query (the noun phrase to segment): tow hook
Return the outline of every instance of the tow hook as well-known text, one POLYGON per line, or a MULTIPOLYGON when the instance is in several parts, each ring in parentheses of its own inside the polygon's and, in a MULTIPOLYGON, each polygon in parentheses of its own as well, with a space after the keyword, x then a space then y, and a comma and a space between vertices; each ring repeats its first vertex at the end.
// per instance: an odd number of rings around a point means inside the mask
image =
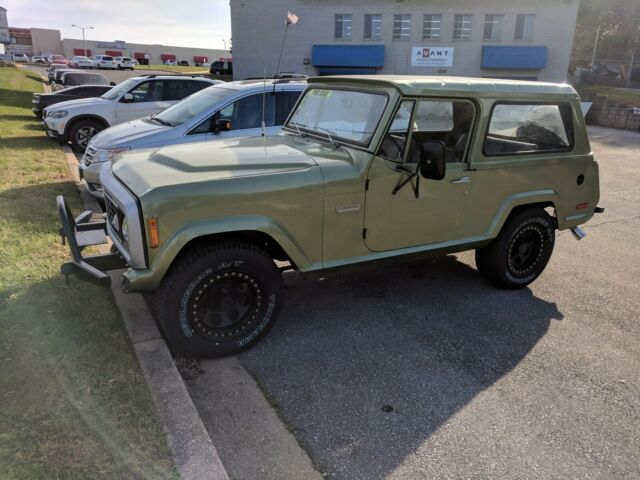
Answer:
POLYGON ((579 227, 575 226, 570 228, 570 229, 576 240, 580 240, 586 237, 586 232, 579 227))

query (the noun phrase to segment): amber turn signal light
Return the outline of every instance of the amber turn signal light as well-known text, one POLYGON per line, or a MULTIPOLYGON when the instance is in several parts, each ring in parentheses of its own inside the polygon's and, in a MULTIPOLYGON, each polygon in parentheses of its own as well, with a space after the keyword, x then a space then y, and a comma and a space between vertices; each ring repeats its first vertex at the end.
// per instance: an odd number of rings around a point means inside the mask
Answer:
POLYGON ((149 236, 150 240, 150 248, 157 248, 159 245, 159 235, 158 228, 157 217, 148 217, 149 236))

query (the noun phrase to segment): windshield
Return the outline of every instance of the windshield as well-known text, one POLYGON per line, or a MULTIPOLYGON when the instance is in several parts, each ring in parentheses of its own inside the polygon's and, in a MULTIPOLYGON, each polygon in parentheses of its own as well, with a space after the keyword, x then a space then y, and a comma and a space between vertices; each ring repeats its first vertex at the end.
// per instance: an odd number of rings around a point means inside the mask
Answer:
POLYGON ((154 118, 172 126, 176 126, 180 125, 203 112, 208 110, 222 99, 231 95, 237 91, 215 85, 204 89, 173 105, 155 116, 154 118))
POLYGON ((132 89, 139 81, 134 79, 130 79, 123 82, 111 89, 105 93, 99 98, 110 100, 114 100, 120 97, 132 89))
POLYGON ((309 88, 301 100, 287 124, 291 129, 312 132, 325 137, 330 136, 332 140, 342 140, 363 145, 368 145, 372 137, 386 106, 387 97, 383 94, 323 88, 309 88))

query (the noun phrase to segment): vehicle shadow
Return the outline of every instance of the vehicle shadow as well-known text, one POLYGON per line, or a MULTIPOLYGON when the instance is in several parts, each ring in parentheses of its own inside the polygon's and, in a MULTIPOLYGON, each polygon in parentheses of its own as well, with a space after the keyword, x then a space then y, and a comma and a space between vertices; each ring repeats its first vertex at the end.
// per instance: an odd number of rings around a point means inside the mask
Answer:
POLYGON ((17 121, 23 121, 32 122, 29 127, 25 126, 27 128, 31 128, 31 125, 33 125, 40 129, 39 123, 34 123, 40 120, 34 115, 8 115, 4 114, 0 116, 0 120, 17 121))
POLYGON ((33 92, 7 89, 0 88, 0 101, 4 106, 17 107, 31 107, 31 102, 33 98, 33 92))
POLYGON ((546 333, 552 320, 560 320, 564 317, 554 304, 535 297, 530 290, 504 291, 491 287, 470 267, 451 256, 333 276, 318 282, 298 274, 286 274, 286 303, 277 326, 263 341, 240 356, 241 361, 274 402, 316 464, 336 478, 384 478, 411 456, 432 433, 478 395, 513 369, 546 333))

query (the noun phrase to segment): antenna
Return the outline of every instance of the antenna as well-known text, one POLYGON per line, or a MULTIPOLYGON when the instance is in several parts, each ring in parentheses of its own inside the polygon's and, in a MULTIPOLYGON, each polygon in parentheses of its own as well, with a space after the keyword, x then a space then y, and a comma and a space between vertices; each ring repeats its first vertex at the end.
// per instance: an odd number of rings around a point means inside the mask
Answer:
POLYGON ((263 84, 262 105, 262 124, 261 122, 262 128, 262 137, 265 137, 265 126, 266 128, 265 121, 266 99, 266 66, 264 67, 263 78, 263 84))

